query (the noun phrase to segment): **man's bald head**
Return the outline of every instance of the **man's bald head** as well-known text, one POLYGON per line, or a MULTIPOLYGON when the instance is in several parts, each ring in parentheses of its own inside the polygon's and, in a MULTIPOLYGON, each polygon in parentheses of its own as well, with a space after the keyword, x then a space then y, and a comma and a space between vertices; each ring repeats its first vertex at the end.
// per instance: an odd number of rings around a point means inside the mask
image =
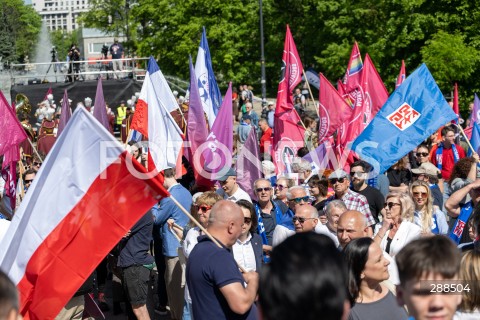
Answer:
POLYGON ((301 206, 296 210, 294 218, 294 226, 296 232, 306 232, 314 230, 318 222, 318 213, 317 209, 309 204, 306 204, 301 206))
POLYGON ((240 235, 242 230, 242 226, 244 218, 241 208, 234 202, 226 200, 220 200, 212 207, 209 218, 208 225, 208 231, 222 242, 225 246, 232 246, 240 235))
POLYGON ((363 237, 368 237, 368 222, 365 216, 361 212, 353 210, 350 210, 343 213, 340 217, 338 221, 337 232, 337 236, 339 241, 342 248, 344 247, 352 240, 363 237))

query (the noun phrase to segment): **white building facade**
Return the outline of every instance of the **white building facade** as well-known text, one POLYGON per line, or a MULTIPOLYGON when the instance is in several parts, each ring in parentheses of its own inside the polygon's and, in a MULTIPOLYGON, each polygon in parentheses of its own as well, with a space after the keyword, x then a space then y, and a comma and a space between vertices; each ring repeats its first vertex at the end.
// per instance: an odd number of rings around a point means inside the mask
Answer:
POLYGON ((69 32, 79 29, 78 18, 81 13, 88 11, 89 7, 89 0, 31 0, 32 7, 39 13, 46 25, 46 26, 49 31, 62 30, 69 32))

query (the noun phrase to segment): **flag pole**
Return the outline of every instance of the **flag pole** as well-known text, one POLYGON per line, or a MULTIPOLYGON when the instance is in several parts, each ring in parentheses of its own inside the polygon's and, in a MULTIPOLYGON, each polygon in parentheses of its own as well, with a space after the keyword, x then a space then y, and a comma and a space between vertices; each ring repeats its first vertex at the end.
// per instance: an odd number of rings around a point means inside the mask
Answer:
POLYGON ((473 153, 477 153, 476 151, 471 144, 462 127, 459 125, 455 123, 453 123, 460 131, 464 137, 469 147, 472 151, 473 153))
MULTIPOLYGON (((216 244, 219 248, 223 248, 221 244, 200 224, 177 200, 170 193, 170 198, 174 203, 183 213, 189 217, 192 222, 207 236, 208 236, 210 240, 216 244)), ((237 263, 238 268, 239 268, 242 273, 246 273, 247 271, 237 263)))
POLYGON ((43 159, 40 156, 37 150, 33 144, 30 138, 28 137, 27 136, 28 141, 32 147, 36 155, 41 163, 43 163, 43 159))
POLYGON ((313 101, 314 107, 318 117, 320 117, 319 113, 319 109, 318 109, 314 99, 313 96, 309 82, 305 72, 305 70, 303 70, 303 75, 304 75, 307 86, 310 96, 311 100, 313 101))

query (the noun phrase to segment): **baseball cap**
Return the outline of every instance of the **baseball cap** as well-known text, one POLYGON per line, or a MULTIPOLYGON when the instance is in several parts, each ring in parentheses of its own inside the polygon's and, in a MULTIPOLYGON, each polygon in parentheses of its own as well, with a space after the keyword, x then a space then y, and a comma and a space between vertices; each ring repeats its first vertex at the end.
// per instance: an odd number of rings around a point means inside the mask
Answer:
POLYGON ((423 162, 419 167, 415 169, 411 169, 411 172, 415 174, 424 174, 432 176, 437 176, 440 172, 440 171, 436 166, 429 162, 423 162))
POLYGON ((237 174, 236 173, 235 169, 231 168, 226 172, 226 174, 225 175, 219 178, 218 177, 218 181, 225 181, 231 176, 235 176, 235 178, 237 174))

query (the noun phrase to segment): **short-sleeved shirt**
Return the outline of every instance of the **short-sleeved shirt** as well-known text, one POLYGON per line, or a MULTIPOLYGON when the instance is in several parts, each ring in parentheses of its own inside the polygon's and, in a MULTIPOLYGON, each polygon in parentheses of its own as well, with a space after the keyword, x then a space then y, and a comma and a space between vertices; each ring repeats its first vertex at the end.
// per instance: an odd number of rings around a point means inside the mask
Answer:
POLYGON ((225 286, 237 282, 244 284, 244 280, 238 268, 231 252, 226 248, 219 248, 206 236, 199 236, 197 244, 191 252, 187 263, 186 274, 186 278, 192 301, 193 318, 197 320, 206 319, 257 319, 257 310, 254 303, 249 311, 243 315, 236 314, 230 308, 227 301, 219 289, 225 286))
MULTIPOLYGON (((355 210, 360 212, 366 217, 369 226, 376 224, 375 220, 370 210, 369 204, 367 200, 364 196, 349 189, 348 188, 346 192, 343 196, 342 199, 338 199, 343 201, 346 206, 348 210, 355 210)), ((337 199, 335 194, 327 199, 327 204, 332 201, 337 199)))

